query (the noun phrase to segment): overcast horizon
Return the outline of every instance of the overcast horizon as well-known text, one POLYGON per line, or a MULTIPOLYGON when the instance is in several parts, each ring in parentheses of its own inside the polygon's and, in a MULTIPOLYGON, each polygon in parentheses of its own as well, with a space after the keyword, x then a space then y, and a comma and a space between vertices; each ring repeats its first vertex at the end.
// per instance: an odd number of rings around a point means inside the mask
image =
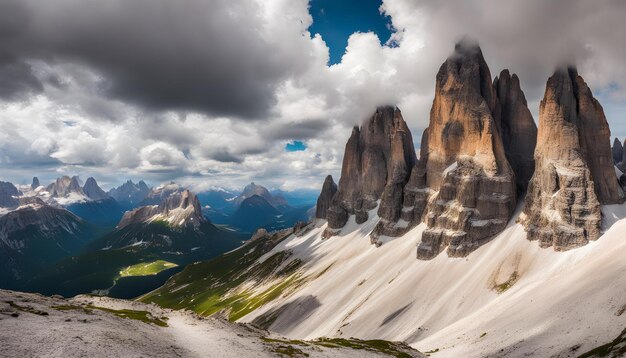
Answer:
POLYGON ((173 3, 165 0, 108 1, 50 0, 0 0, 0 179, 24 185, 36 175, 44 185, 63 175, 94 176, 105 190, 129 180, 143 179, 151 185, 172 181, 201 190, 211 187, 240 188, 251 181, 280 190, 319 189, 326 175, 331 174, 338 180, 345 143, 353 125, 360 123, 380 105, 398 105, 411 129, 416 147, 428 122, 437 70, 454 48, 454 43, 465 36, 479 42, 493 78, 506 68, 518 75, 536 123, 547 78, 559 64, 574 64, 603 106, 613 137, 626 138, 626 48, 622 43, 626 35, 626 2, 615 0, 590 1, 578 0, 500 2, 496 0, 463 1, 355 0, 338 2, 329 0, 184 0, 173 3))

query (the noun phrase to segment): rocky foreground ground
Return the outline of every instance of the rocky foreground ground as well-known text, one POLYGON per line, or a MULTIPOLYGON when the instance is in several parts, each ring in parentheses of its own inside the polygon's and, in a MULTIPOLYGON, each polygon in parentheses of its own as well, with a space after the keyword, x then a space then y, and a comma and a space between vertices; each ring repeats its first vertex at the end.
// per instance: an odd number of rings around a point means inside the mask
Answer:
POLYGON ((276 336, 247 324, 234 324, 220 319, 200 317, 190 312, 175 311, 135 302, 101 297, 80 296, 70 299, 4 290, 0 290, 0 351, 4 357, 278 357, 378 357, 385 356, 408 357, 422 357, 420 353, 403 344, 383 341, 364 341, 353 339, 322 339, 314 341, 294 341, 276 336))

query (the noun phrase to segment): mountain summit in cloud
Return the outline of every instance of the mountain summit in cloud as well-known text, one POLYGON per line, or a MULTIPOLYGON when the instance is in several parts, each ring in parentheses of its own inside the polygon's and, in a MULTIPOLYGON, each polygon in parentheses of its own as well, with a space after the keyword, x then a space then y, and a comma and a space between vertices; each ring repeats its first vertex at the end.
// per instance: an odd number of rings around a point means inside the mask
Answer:
POLYGON ((610 131, 601 106, 575 68, 560 68, 548 79, 545 95, 540 107, 539 134, 536 155, 536 171, 530 183, 524 211, 525 216, 522 220, 527 229, 529 240, 539 240, 541 247, 553 246, 557 250, 565 250, 577 247, 597 239, 601 234, 601 225, 602 217, 600 205, 623 203, 624 193, 616 176, 610 142, 610 131))
POLYGON ((381 200, 379 215, 385 220, 398 221, 401 202, 397 199, 402 192, 402 187, 406 184, 411 169, 417 161, 411 134, 398 108, 386 106, 378 108, 374 114, 359 127, 354 127, 351 136, 346 145, 341 175, 337 191, 334 195, 326 215, 331 229, 339 229, 346 224, 350 215, 355 215, 357 224, 367 220, 369 216, 368 211, 377 207, 379 198, 381 200))

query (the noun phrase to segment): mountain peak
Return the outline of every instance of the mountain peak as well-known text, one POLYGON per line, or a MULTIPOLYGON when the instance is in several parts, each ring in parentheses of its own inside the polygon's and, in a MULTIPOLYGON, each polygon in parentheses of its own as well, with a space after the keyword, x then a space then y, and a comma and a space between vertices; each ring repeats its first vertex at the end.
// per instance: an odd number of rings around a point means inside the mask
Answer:
POLYGON ((181 227, 192 226, 196 227, 207 220, 202 214, 201 210, 201 206, 196 195, 185 188, 184 190, 169 192, 168 195, 163 196, 159 204, 143 206, 134 210, 126 212, 117 227, 122 228, 130 224, 137 223, 144 223, 162 220, 167 222, 171 227, 181 227))
POLYGON ((19 195, 19 191, 12 183, 8 182, 0 181, 0 208, 11 208, 15 207, 19 205, 19 201, 16 197, 19 195))
POLYGON ((345 225, 350 215, 356 215, 357 224, 367 220, 369 211, 377 206, 377 201, 381 199, 379 215, 389 221, 393 221, 398 208, 402 204, 397 200, 398 196, 390 192, 400 190, 408 180, 412 167, 418 162, 413 145, 411 133, 398 108, 394 106, 381 106, 359 127, 354 128, 346 146, 338 188, 332 199, 332 204, 325 210, 330 229, 339 229, 345 225), (386 189, 388 195, 383 194, 386 189))
POLYGON ((540 246, 545 247, 553 246, 556 250, 563 251, 583 245, 600 237, 602 216, 600 204, 615 204, 623 201, 624 194, 615 175, 613 154, 610 145, 610 131, 602 107, 594 97, 584 80, 574 68, 559 68, 547 81, 544 97, 540 104, 539 131, 537 142, 535 173, 530 183, 522 222, 525 226, 530 240, 539 240, 540 246))
POLYGON ((249 198, 252 196, 257 195, 264 198, 267 202, 275 208, 279 209, 282 207, 287 207, 288 205, 287 201, 280 195, 272 195, 269 190, 265 187, 261 185, 257 185, 255 182, 251 182, 251 183, 245 186, 242 192, 239 196, 234 199, 234 203, 237 205, 241 205, 245 199, 249 198))
MULTIPOLYGON (((504 229, 516 205, 515 175, 506 157, 506 150, 502 140, 499 103, 488 66, 478 45, 471 41, 465 40, 456 46, 453 54, 442 64, 436 77, 435 97, 432 106, 429 125, 422 144, 422 152, 427 154, 420 160, 420 167, 415 170, 415 182, 419 184, 416 189, 414 208, 424 209, 423 213, 415 212, 414 217, 424 216, 428 227, 424 232, 416 255, 421 259, 431 259, 447 248, 448 255, 454 257, 465 256, 480 246, 490 237, 504 229)), ((509 82, 508 72, 502 72, 497 83, 509 82)), ((502 92, 507 95, 512 85, 507 83, 502 92)), ((519 94, 515 87, 515 95, 519 94)))
POLYGON ((59 178, 57 178, 55 182, 49 185, 46 189, 50 194, 54 198, 68 198, 74 200, 70 196, 74 197, 78 200, 79 196, 84 199, 85 195, 81 187, 79 178, 75 176, 71 178, 66 175, 59 178))
POLYGON ((465 36, 455 43, 454 50, 454 55, 459 56, 470 55, 474 55, 480 53, 482 57, 482 52, 478 41, 469 37, 465 36))
POLYGON ((89 177, 85 183, 83 187, 83 191, 88 198, 95 200, 99 200, 104 199, 109 197, 98 185, 96 181, 93 177, 89 177))
POLYGON ((263 196, 254 194, 244 199, 233 215, 229 218, 231 226, 240 228, 249 232, 253 232, 257 229, 275 221, 280 212, 263 196))
POLYGON ((528 106, 524 93, 521 88, 519 79, 516 74, 511 75, 509 70, 505 69, 494 79, 493 84, 497 99, 497 107, 494 115, 501 137, 507 159, 515 174, 518 195, 526 192, 528 184, 534 172, 535 167, 534 156, 537 134, 537 127, 528 106))
POLYGON ((269 203, 266 199, 259 195, 255 194, 247 198, 242 202, 242 206, 246 205, 255 206, 261 204, 269 204, 269 203))
POLYGON ((112 188, 107 194, 117 201, 121 203, 126 203, 132 206, 141 202, 145 199, 148 194, 149 194, 150 190, 143 180, 140 180, 136 185, 132 180, 128 179, 124 184, 116 188, 112 188))
POLYGON ((34 190, 41 186, 38 177, 34 176, 32 180, 31 189, 34 190))
POLYGON ((623 154, 624 148, 621 141, 616 137, 614 140, 613 144, 612 149, 613 160, 615 165, 622 163, 623 159, 623 154))
POLYGON ((140 190, 147 190, 145 189, 149 190, 149 188, 146 183, 142 180, 140 180, 137 185, 138 186, 140 190))
POLYGON ((328 175, 325 179, 322 188, 321 192, 317 200, 316 207, 316 218, 321 218, 323 219, 327 217, 327 212, 332 202, 332 199, 335 194, 337 190, 337 186, 333 179, 332 175, 328 175))

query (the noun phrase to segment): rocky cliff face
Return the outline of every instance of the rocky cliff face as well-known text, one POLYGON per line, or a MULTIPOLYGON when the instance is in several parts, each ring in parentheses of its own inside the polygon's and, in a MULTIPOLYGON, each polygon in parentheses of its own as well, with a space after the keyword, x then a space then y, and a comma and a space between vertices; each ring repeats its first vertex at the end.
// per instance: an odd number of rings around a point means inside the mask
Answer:
MULTIPOLYGON (((436 78, 436 87, 429 125, 423 150, 426 154, 415 171, 417 188, 435 191, 426 208, 425 221, 428 226, 417 249, 417 257, 421 259, 432 259, 447 247, 448 255, 454 257, 465 256, 487 241, 505 227, 516 205, 516 186, 514 173, 507 159, 499 130, 499 108, 498 99, 492 83, 490 72, 479 47, 475 44, 458 43, 454 52, 441 67, 436 78)), ((509 97, 508 91, 513 87, 502 84, 504 97, 509 97)), ((513 121, 517 114, 513 113, 509 116, 513 121)), ((516 105, 523 102, 517 98, 516 105)))
POLYGON ((600 202, 602 205, 621 203, 624 198, 624 194, 618 183, 615 173, 610 144, 610 130, 602 106, 594 97, 590 89, 582 77, 574 69, 570 71, 573 79, 579 123, 582 154, 588 165, 594 181, 594 186, 600 202))
POLYGON ((71 178, 68 176, 64 176, 59 178, 53 183, 49 185, 46 189, 52 197, 57 197, 61 198, 66 197, 72 193, 74 193, 85 196, 81 187, 79 179, 77 176, 71 178))
POLYGON ((36 225, 43 232, 51 231, 60 228, 68 232, 73 232, 77 225, 73 222, 82 222, 82 220, 67 210, 50 206, 38 198, 32 197, 26 197, 19 200, 20 208, 7 214, 2 219, 0 227, 0 239, 5 239, 10 236, 13 232, 24 229, 30 225, 36 225))
POLYGON ((0 208, 12 208, 18 206, 19 201, 16 197, 20 195, 20 194, 16 187, 12 183, 0 181, 0 208))
POLYGON ((109 197, 98 185, 96 181, 93 177, 89 177, 85 183, 82 189, 86 196, 93 200, 100 200, 105 199, 109 197))
POLYGON ((623 158, 624 148, 622 144, 618 138, 616 137, 614 140, 612 148, 612 152, 613 160, 614 164, 617 165, 621 163, 623 158))
POLYGON ((172 182, 160 185, 149 190, 149 191, 145 196, 143 200, 138 204, 142 206, 153 205, 158 205, 162 203, 165 199, 171 196, 176 193, 181 193, 184 189, 179 184, 172 182))
POLYGON ((327 211, 331 204, 333 196, 334 196, 337 190, 337 186, 334 181, 331 175, 328 175, 325 179, 322 188, 321 192, 317 200, 316 207, 316 213, 314 217, 324 219, 327 217, 327 211))
POLYGON ((171 192, 168 196, 163 197, 159 205, 153 205, 143 206, 134 210, 126 212, 117 226, 119 229, 134 223, 138 223, 151 222, 157 220, 165 221, 171 227, 181 227, 191 225, 195 227, 208 220, 202 214, 200 204, 195 194, 187 190, 171 192))
POLYGON ((112 197, 117 201, 123 203, 129 204, 133 206, 143 201, 150 192, 150 189, 142 179, 136 185, 132 180, 128 180, 127 182, 120 186, 116 188, 111 189, 107 194, 112 197))
POLYGON ((544 97, 540 105, 539 131, 535 158, 536 164, 535 173, 530 183, 523 217, 520 221, 526 226, 529 240, 538 240, 542 247, 553 246, 555 250, 559 251, 575 248, 599 237, 601 220, 600 204, 616 203, 623 200, 623 193, 618 183, 613 166, 613 158, 610 146, 610 132, 601 106, 595 99, 584 81, 574 68, 560 68, 548 80, 544 97))
POLYGON ((518 194, 525 193, 529 182, 534 172, 535 165, 534 160, 534 154, 537 136, 537 128, 520 85, 519 79, 516 74, 510 75, 509 70, 504 70, 495 78, 493 86, 498 98, 495 118, 499 118, 499 129, 507 159, 513 170, 515 175, 518 194))
POLYGON ((33 177, 31 187, 32 191, 33 190, 37 189, 40 185, 41 186, 39 179, 37 177, 33 177))
POLYGON ((378 108, 372 117, 365 121, 361 127, 355 127, 346 146, 338 189, 327 212, 327 217, 330 229, 337 229, 343 227, 348 219, 349 215, 356 215, 356 222, 361 223, 368 219, 368 210, 375 209, 380 199, 379 213, 381 220, 391 223, 398 220, 402 205, 402 191, 409 178, 411 169, 417 162, 411 135, 399 109, 387 106, 378 108))
MULTIPOLYGON (((450 257, 465 256, 492 238, 506 227, 516 206, 517 198, 526 194, 526 202, 521 221, 527 228, 529 240, 539 239, 542 247, 554 246, 557 251, 582 245, 599 236, 601 218, 600 205, 624 202, 624 194, 613 168, 615 160, 626 161, 626 148, 617 141, 611 151, 609 128, 602 108, 582 78, 571 68, 558 70, 549 80, 540 110, 540 127, 535 125, 517 76, 504 69, 492 82, 489 69, 478 45, 461 41, 439 71, 436 78, 436 89, 428 128, 423 132, 419 162, 414 155, 410 133, 398 109, 382 107, 360 127, 355 127, 346 146, 339 187, 326 210, 330 190, 320 196, 319 217, 327 217, 329 228, 322 237, 330 237, 346 223, 350 215, 355 215, 357 224, 368 219, 368 211, 378 206, 380 221, 371 233, 372 243, 382 244, 381 236, 401 236, 422 221, 427 225, 417 249, 418 259, 431 259, 446 249, 450 257)), ((626 187, 626 174, 621 179, 626 187)))
POLYGON ((622 172, 626 171, 626 138, 622 146, 623 150, 622 155, 622 160, 618 167, 622 172))

